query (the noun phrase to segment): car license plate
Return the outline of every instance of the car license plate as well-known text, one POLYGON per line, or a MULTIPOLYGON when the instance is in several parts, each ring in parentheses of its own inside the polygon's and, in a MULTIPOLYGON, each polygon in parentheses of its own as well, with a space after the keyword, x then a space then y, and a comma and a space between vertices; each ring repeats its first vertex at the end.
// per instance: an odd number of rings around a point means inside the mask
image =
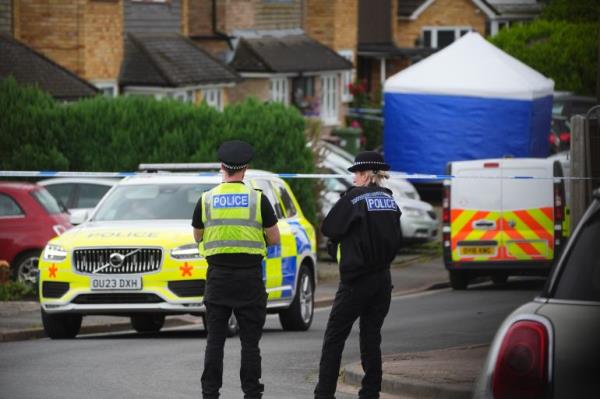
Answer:
POLYGON ((142 290, 142 281, 141 277, 92 277, 90 282, 92 291, 113 290, 142 290))
POLYGON ((464 256, 489 256, 494 255, 495 251, 495 247, 480 247, 475 246, 471 247, 461 247, 460 250, 460 254, 464 256))

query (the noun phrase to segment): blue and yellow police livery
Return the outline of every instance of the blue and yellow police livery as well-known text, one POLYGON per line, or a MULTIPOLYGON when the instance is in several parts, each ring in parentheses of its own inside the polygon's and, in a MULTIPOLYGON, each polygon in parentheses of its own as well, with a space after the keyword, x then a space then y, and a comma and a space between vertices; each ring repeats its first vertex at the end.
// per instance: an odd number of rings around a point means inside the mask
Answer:
MULTIPOLYGON (((52 338, 74 337, 79 332, 82 316, 95 314, 129 316, 136 331, 158 331, 163 326, 165 315, 190 313, 200 315, 204 314, 203 297, 207 268, 202 247, 194 243, 190 221, 196 204, 203 192, 210 190, 220 182, 220 176, 177 176, 165 174, 149 174, 127 178, 111 189, 99 204, 88 221, 50 241, 44 250, 39 263, 39 282, 43 324, 48 335, 52 338)), ((278 217, 278 225, 281 235, 281 245, 267 248, 267 255, 263 263, 263 277, 268 295, 268 310, 279 313, 283 329, 302 330, 309 328, 312 321, 316 280, 316 253, 315 230, 305 218, 299 205, 288 185, 274 174, 249 170, 244 183, 260 190, 270 200, 278 217)))

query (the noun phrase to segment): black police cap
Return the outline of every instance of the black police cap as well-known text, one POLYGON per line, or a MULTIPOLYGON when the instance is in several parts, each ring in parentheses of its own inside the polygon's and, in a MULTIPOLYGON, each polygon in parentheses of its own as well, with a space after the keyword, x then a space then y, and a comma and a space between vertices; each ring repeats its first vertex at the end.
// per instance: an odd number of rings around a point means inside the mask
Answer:
POLYGON ((218 157, 221 163, 226 167, 230 169, 241 169, 247 166, 248 163, 253 159, 254 151, 251 145, 243 141, 237 140, 233 140, 222 143, 218 150, 218 157))
POLYGON ((348 171, 353 172, 370 170, 377 171, 386 171, 390 169, 390 165, 385 162, 382 156, 378 152, 372 151, 362 151, 355 157, 354 164, 348 168, 348 171))

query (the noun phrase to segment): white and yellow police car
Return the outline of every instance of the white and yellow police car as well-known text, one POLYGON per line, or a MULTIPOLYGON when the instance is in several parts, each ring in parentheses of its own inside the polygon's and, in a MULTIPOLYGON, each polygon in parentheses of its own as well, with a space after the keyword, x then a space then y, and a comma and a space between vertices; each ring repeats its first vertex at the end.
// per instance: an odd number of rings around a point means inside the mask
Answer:
MULTIPOLYGON (((220 183, 221 177, 213 175, 178 175, 163 173, 147 173, 126 178, 108 192, 85 223, 50 241, 44 250, 39 262, 39 287, 43 326, 50 338, 69 338, 77 335, 84 315, 110 315, 129 316, 134 329, 140 332, 156 332, 162 328, 166 315, 185 314, 204 315, 203 296, 208 265, 193 238, 191 220, 196 203, 203 193, 220 183)), ((278 313, 283 328, 287 330, 307 330, 312 323, 316 277, 316 245, 314 228, 305 218, 299 205, 288 185, 274 174, 250 170, 244 181, 265 194, 275 209, 281 234, 281 245, 268 247, 268 253, 263 263, 263 277, 268 295, 268 312, 278 313)))

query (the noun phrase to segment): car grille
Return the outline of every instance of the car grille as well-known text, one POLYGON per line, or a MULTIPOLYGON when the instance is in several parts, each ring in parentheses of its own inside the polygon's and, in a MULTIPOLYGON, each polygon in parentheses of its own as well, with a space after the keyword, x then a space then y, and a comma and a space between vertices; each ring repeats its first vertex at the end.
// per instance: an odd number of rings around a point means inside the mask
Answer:
POLYGON ((103 293, 99 294, 79 294, 72 302, 76 304, 133 304, 156 303, 164 302, 164 300, 155 294, 147 293, 103 293))
POLYGON ((181 281, 169 281, 168 286, 169 290, 179 297, 188 297, 203 296, 205 287, 205 280, 183 280, 181 281))
POLYGON ((63 296, 69 289, 69 282, 54 282, 44 281, 42 284, 42 296, 45 298, 59 298, 63 296))
POLYGON ((157 248, 100 248, 96 249, 78 249, 74 250, 72 263, 76 271, 86 273, 107 274, 117 274, 140 273, 154 272, 160 269, 162 260, 162 250, 157 248), (109 263, 111 255, 117 253, 124 256, 137 250, 137 252, 125 257, 120 267, 109 266, 99 270, 97 270, 109 263))

